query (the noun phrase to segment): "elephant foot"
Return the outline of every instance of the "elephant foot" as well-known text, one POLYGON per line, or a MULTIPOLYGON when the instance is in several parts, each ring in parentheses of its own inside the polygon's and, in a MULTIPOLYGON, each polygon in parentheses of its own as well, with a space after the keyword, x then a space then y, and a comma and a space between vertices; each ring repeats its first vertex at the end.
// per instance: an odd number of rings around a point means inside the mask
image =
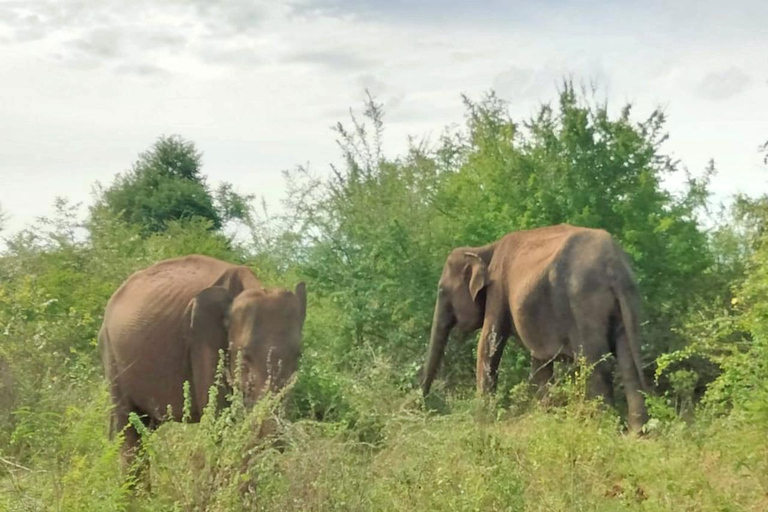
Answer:
POLYGON ((628 432, 634 435, 641 436, 645 434, 644 427, 648 421, 647 415, 641 414, 629 414, 628 421, 628 432))

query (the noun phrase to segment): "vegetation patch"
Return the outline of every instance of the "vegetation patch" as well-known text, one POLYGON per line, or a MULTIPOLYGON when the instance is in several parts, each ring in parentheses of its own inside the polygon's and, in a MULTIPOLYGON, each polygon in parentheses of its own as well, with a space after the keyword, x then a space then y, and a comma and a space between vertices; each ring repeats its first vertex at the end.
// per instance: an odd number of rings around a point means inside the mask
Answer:
POLYGON ((385 112, 371 99, 363 116, 335 129, 343 163, 319 174, 304 166, 287 173, 289 189, 283 214, 274 217, 226 184, 216 190, 207 185, 198 148, 178 136, 161 138, 127 172, 99 191, 85 219, 65 199, 56 202, 57 214, 29 230, 7 236, 0 258, 0 511, 464 510, 761 511, 768 509, 768 250, 765 235, 768 199, 739 197, 715 216, 707 186, 714 164, 676 194, 661 185, 672 174, 686 172, 664 149, 666 116, 660 110, 638 120, 630 105, 615 112, 565 82, 559 96, 529 119, 511 120, 503 103, 491 93, 477 102, 466 98, 466 123, 435 141, 414 141, 403 154, 389 157, 381 146, 385 112), (587 366, 562 367, 543 401, 531 397, 528 354, 509 346, 501 365, 498 391, 493 398, 474 398, 474 338, 452 339, 432 394, 424 398, 418 390, 442 263, 453 246, 485 244, 510 231, 565 223, 607 229, 630 255, 643 297, 642 364, 656 390, 646 398, 651 417, 641 437, 626 434, 624 403, 610 410, 586 397, 587 366), (161 259, 194 252, 250 266, 269 285, 289 286, 304 279, 309 295, 299 376, 285 396, 263 401, 250 411, 235 396, 229 409, 205 414, 200 424, 168 423, 144 437, 145 482, 130 482, 120 464, 120 437, 108 438, 109 401, 95 339, 107 299, 131 273, 161 259))

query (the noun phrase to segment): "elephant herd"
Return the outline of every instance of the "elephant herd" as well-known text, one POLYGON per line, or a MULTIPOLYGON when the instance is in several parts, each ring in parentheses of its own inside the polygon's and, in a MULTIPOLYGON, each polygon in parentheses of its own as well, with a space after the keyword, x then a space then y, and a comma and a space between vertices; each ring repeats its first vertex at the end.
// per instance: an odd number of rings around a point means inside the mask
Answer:
MULTIPOLYGON (((448 256, 439 280, 429 348, 422 384, 423 394, 429 393, 452 329, 468 334, 482 328, 477 351, 477 388, 479 393, 492 392, 496 386, 498 366, 508 337, 515 337, 532 355, 532 381, 542 387, 551 379, 555 359, 582 356, 594 366, 590 383, 591 393, 613 403, 612 367, 605 355, 615 355, 628 403, 628 426, 637 433, 648 418, 642 393, 645 387, 639 350, 638 327, 639 294, 625 253, 606 231, 563 225, 513 232, 486 246, 455 248, 448 256)), ((281 389, 296 371, 300 356, 307 301, 305 283, 299 283, 294 291, 264 288, 249 267, 235 265, 205 256, 193 255, 159 262, 130 276, 110 298, 99 334, 99 345, 113 403, 112 432, 125 431, 124 454, 130 458, 140 438, 128 417, 135 412, 150 429, 166 419, 181 420, 184 407, 184 383, 189 382, 191 403, 190 421, 198 421, 208 402, 209 390, 215 384, 220 352, 228 354, 228 368, 218 396, 221 403, 236 374, 247 404, 255 402, 266 392, 281 389), (240 372, 233 367, 241 362, 240 372)))

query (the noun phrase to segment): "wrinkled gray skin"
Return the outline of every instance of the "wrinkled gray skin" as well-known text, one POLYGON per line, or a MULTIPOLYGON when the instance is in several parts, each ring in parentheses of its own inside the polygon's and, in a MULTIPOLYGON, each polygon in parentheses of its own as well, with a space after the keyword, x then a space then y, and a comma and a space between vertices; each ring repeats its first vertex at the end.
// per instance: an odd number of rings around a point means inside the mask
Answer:
MULTIPOLYGON (((294 292, 279 289, 265 290, 249 268, 230 264, 210 257, 194 255, 163 261, 133 274, 115 293, 108 302, 99 336, 100 350, 114 405, 112 431, 121 432, 128 424, 128 416, 132 411, 141 416, 146 426, 152 428, 165 419, 170 405, 173 420, 180 421, 183 413, 183 384, 188 381, 191 387, 191 421, 198 421, 208 401, 208 390, 214 383, 220 349, 229 354, 229 375, 234 375, 238 352, 242 352, 242 387, 247 404, 251 404, 267 390, 276 390, 284 386, 296 370, 301 350, 301 333, 306 311, 305 283, 300 283, 294 292)), ((124 458, 130 459, 140 439, 132 426, 125 430, 124 458)), ((222 405, 227 386, 217 394, 222 405)))
MULTIPOLYGON (((553 361, 561 357, 572 358, 581 353, 589 363, 596 363, 606 354, 615 355, 629 406, 629 426, 632 431, 639 431, 648 418, 642 392, 645 388, 639 351, 638 322, 639 295, 625 254, 606 231, 563 225, 510 233, 494 243, 480 247, 465 247, 454 249, 447 258, 439 283, 430 343, 422 388, 425 395, 429 392, 452 329, 467 333, 482 329, 477 351, 477 389, 480 394, 495 390, 499 363, 507 338, 514 335, 530 352, 532 357, 532 381, 542 387, 552 378, 553 361)), ((611 362, 597 363, 590 382, 591 393, 613 404, 613 386, 611 362)))

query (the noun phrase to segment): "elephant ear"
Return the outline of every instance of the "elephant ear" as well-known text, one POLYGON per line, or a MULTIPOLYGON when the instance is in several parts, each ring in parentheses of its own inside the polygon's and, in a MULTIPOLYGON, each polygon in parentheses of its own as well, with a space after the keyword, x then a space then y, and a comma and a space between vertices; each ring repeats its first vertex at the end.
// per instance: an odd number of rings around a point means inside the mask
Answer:
MULTIPOLYGON (((229 312, 233 297, 232 293, 226 288, 219 286, 212 286, 200 292, 188 304, 185 318, 188 328, 187 340, 188 345, 189 368, 191 375, 191 382, 197 414, 201 414, 207 404, 209 388, 214 384, 219 355, 219 350, 227 350, 229 318, 229 312)), ((221 389, 219 395, 220 402, 225 396, 221 389)))
POLYGON ((229 309, 235 295, 228 289, 222 286, 211 286, 198 293, 190 302, 187 308, 189 312, 189 325, 191 332, 199 334, 222 334, 226 337, 226 324, 228 323, 229 309))
POLYGON ((237 266, 229 268, 222 273, 212 285, 212 287, 222 287, 230 291, 233 297, 239 295, 244 289, 259 288, 263 287, 250 268, 246 266, 237 266))
POLYGON ((465 253, 469 260, 465 268, 465 272, 468 279, 469 290, 473 300, 476 300, 481 290, 487 286, 488 282, 488 272, 486 262, 475 253, 469 252, 465 253))

